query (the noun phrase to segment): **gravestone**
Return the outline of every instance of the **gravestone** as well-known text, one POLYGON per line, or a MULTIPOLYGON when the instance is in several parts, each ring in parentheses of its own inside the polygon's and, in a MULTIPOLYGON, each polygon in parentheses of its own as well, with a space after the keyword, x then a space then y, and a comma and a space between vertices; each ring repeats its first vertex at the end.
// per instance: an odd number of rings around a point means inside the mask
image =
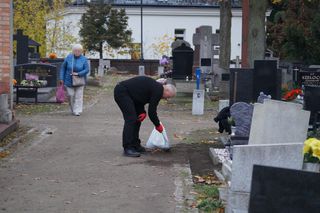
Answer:
POLYGON ((189 47, 184 44, 181 45, 181 46, 177 48, 172 51, 173 59, 173 67, 172 78, 175 79, 185 79, 187 78, 192 79, 193 56, 193 49, 189 47))
POLYGON ((277 68, 277 61, 275 60, 255 60, 254 62, 253 83, 253 95, 254 101, 256 101, 261 91, 265 94, 271 95, 272 98, 277 100, 281 100, 282 96, 281 95, 281 81, 282 83, 281 76, 281 72, 282 71, 277 68))
POLYGON ((139 71, 138 72, 139 76, 144 76, 145 74, 145 67, 146 66, 142 65, 140 66, 139 67, 139 71))
POLYGON ((194 60, 200 65, 200 66, 203 73, 210 73, 212 70, 212 64, 213 56, 212 52, 213 42, 217 43, 216 42, 217 36, 214 37, 212 33, 212 27, 210 26, 201 26, 196 29, 196 33, 193 36, 193 45, 198 46, 199 54, 197 54, 199 58, 194 60))
POLYGON ((219 100, 218 112, 219 112, 226 107, 229 107, 230 106, 229 101, 230 100, 219 100))
POLYGON ((98 75, 98 76, 103 77, 105 73, 105 70, 110 68, 110 60, 99 59, 98 75))
POLYGON ((307 136, 307 132, 309 124, 310 112, 308 111, 302 110, 302 105, 293 103, 265 99, 263 104, 258 103, 254 104, 253 116, 252 121, 250 134, 249 139, 249 144, 264 144, 269 143, 274 144, 283 143, 290 142, 288 143, 296 142, 303 143, 307 136))
POLYGON ((204 113, 204 90, 196 90, 198 89, 194 90, 193 94, 192 111, 192 115, 203 115, 204 113))
POLYGON ((25 64, 29 62, 28 55, 29 50, 28 46, 28 42, 29 40, 28 36, 24 35, 23 34, 23 30, 19 29, 17 30, 17 34, 13 36, 15 41, 17 41, 16 54, 16 64, 25 64))
POLYGON ((320 195, 319 174, 310 172, 299 171, 290 169, 277 168, 264 166, 259 166, 255 165, 253 169, 252 183, 251 186, 250 200, 249 213, 302 213, 317 212, 320 208, 320 195))
POLYGON ((249 103, 253 102, 253 74, 254 70, 252 69, 230 69, 230 104, 232 105, 233 103, 240 102, 244 102, 249 103))
POLYGON ((297 79, 299 87, 306 86, 313 86, 320 87, 320 69, 314 68, 304 68, 298 72, 298 79, 297 79))
POLYGON ((237 211, 242 211, 247 212, 249 207, 249 201, 251 186, 253 166, 258 165, 271 166, 283 168, 287 168, 301 170, 303 166, 303 153, 302 155, 303 143, 286 143, 284 144, 274 144, 252 145, 241 145, 233 147, 233 158, 232 162, 231 183, 230 187, 228 191, 228 200, 227 213, 231 213, 237 211))
POLYGON ((47 82, 47 87, 56 87, 57 85, 58 78, 57 67, 52 65, 44 64, 23 64, 15 66, 14 71, 14 77, 17 81, 19 85, 21 81, 26 79, 26 75, 34 75, 39 77, 39 80, 46 80, 47 82))
POLYGON ((242 102, 238 102, 238 103, 233 104, 230 109, 230 113, 232 118, 234 119, 236 129, 235 133, 235 137, 236 136, 248 137, 250 133, 250 129, 252 120, 253 109, 253 105, 242 102))

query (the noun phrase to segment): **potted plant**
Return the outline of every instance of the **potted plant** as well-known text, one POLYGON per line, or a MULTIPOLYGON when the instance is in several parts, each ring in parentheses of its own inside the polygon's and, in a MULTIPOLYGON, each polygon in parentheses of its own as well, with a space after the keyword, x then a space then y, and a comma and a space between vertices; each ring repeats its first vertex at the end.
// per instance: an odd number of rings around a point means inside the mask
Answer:
POLYGON ((310 138, 304 142, 304 146, 303 150, 304 156, 304 162, 303 169, 307 171, 315 172, 319 172, 320 170, 320 140, 315 138, 310 138))

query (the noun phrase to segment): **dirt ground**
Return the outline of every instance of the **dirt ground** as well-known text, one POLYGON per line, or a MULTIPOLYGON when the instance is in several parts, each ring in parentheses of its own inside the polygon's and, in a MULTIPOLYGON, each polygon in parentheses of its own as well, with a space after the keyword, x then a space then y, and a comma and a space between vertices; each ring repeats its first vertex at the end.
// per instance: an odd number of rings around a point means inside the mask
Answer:
MULTIPOLYGON (((132 213, 151 212, 193 212, 186 203, 184 199, 191 199, 186 188, 191 175, 185 173, 191 170, 192 175, 205 175, 213 172, 213 166, 209 157, 209 147, 217 147, 221 146, 217 141, 216 125, 212 120, 216 110, 216 103, 206 103, 205 116, 192 116, 190 101, 179 97, 168 103, 162 101, 158 110, 160 119, 166 127, 172 148, 169 152, 155 150, 146 154, 139 158, 127 158, 122 155, 121 139, 123 120, 120 112, 113 100, 112 91, 116 82, 127 77, 113 76, 107 76, 104 87, 93 91, 86 103, 85 111, 81 117, 73 117, 66 108, 60 109, 50 108, 50 113, 43 110, 34 112, 32 107, 26 112, 18 113, 21 125, 31 128, 35 134, 32 138, 17 145, 16 149, 8 156, 0 160, 0 212, 82 212, 121 213, 128 212, 132 213)), ((153 127, 148 119, 142 126, 140 135, 144 144, 147 140, 153 127)))

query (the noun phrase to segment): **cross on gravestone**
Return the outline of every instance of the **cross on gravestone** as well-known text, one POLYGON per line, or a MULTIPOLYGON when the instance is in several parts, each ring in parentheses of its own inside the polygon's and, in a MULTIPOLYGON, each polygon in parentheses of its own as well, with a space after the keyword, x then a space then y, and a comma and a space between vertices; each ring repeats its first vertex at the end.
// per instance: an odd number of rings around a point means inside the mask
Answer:
POLYGON ((13 39, 17 41, 16 53, 17 61, 16 63, 19 64, 25 64, 29 62, 28 59, 28 50, 29 52, 28 45, 28 40, 29 40, 28 36, 24 35, 23 34, 23 30, 19 29, 17 30, 17 34, 13 36, 15 38, 13 39))
POLYGON ((210 26, 200 26, 200 27, 196 29, 196 33, 193 36, 193 43, 194 45, 199 47, 199 60, 195 59, 195 61, 200 62, 195 64, 199 64, 201 68, 203 73, 208 73, 212 71, 212 60, 213 58, 212 49, 213 43, 211 42, 217 38, 214 38, 213 40, 212 27, 210 26))

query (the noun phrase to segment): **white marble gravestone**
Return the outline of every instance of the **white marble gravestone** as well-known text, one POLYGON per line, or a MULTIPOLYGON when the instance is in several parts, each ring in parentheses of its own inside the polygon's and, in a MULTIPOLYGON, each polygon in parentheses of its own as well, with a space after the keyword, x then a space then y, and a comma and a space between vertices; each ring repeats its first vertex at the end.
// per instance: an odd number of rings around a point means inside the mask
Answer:
POLYGON ((253 115, 250 134, 249 139, 249 144, 270 144, 289 143, 296 142, 303 143, 307 137, 307 132, 309 125, 310 112, 303 110, 301 104, 290 103, 281 101, 271 100, 264 100, 263 104, 256 103, 254 106, 253 115))

